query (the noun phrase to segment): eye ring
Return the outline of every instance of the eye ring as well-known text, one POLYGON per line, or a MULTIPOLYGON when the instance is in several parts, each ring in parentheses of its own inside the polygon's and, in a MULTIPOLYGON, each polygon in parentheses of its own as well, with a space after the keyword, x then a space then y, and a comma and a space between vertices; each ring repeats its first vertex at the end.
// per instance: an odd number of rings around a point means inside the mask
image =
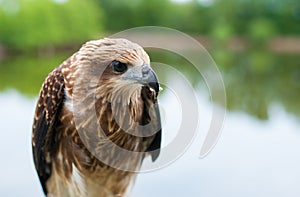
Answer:
POLYGON ((127 71, 128 67, 127 64, 123 63, 119 61, 116 60, 112 62, 112 68, 114 71, 115 72, 119 74, 121 74, 127 71))

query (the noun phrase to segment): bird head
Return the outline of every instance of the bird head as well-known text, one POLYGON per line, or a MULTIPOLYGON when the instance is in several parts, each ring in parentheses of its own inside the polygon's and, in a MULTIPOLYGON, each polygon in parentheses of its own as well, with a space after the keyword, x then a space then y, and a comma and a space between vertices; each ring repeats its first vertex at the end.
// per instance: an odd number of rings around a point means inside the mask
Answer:
POLYGON ((111 116, 104 122, 112 122, 112 119, 123 119, 116 122, 124 122, 124 117, 130 116, 129 120, 125 121, 128 128, 134 122, 144 125, 148 124, 151 120, 151 114, 157 112, 150 112, 150 107, 156 104, 156 100, 159 90, 159 84, 156 75, 150 66, 150 61, 149 57, 142 47, 137 44, 125 39, 120 39, 107 38, 88 42, 72 57, 68 60, 73 62, 75 72, 70 76, 64 77, 67 79, 73 79, 73 83, 66 82, 66 88, 70 95, 75 93, 80 100, 77 102, 81 105, 88 105, 94 101, 96 104, 96 109, 100 114, 101 110, 98 106, 103 106, 104 103, 108 103, 111 108, 111 116), (68 85, 73 86, 68 88, 68 85))

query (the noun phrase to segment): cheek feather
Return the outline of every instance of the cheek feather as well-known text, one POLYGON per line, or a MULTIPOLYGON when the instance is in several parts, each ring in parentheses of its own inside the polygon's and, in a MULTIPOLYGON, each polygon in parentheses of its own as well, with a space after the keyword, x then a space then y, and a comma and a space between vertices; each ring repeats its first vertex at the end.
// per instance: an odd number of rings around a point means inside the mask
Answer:
POLYGON ((124 80, 117 80, 117 81, 113 87, 111 93, 108 97, 108 101, 112 103, 120 103, 124 106, 128 106, 132 99, 137 100, 138 100, 141 94, 142 85, 141 85, 137 83, 128 82, 124 80))

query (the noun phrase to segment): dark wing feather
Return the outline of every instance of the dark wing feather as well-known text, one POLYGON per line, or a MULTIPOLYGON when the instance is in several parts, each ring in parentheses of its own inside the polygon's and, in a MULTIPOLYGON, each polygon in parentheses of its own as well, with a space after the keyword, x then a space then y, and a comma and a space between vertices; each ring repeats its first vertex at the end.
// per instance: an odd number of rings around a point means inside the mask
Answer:
POLYGON ((57 133, 55 129, 55 125, 57 121, 57 114, 61 108, 62 102, 64 98, 64 79, 59 66, 49 74, 45 81, 41 90, 36 109, 34 122, 33 127, 32 146, 35 166, 41 183, 43 188, 44 193, 47 194, 46 182, 51 174, 51 154, 55 153, 58 138, 56 137, 57 133))
POLYGON ((159 128, 159 129, 156 133, 153 140, 149 146, 148 147, 146 151, 146 152, 150 152, 152 160, 153 161, 155 161, 158 157, 160 153, 161 143, 161 132, 162 134, 161 123, 160 114, 159 109, 157 101, 154 105, 155 114, 156 116, 156 120, 159 121, 155 124, 157 124, 157 128, 159 128))

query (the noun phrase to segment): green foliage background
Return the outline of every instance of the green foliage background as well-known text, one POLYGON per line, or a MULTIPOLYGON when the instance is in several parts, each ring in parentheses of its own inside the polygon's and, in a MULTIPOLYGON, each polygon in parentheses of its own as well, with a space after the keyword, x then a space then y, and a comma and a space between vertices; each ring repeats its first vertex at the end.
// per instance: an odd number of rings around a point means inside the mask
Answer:
POLYGON ((170 27, 189 33, 194 34, 209 35, 216 39, 224 40, 237 35, 246 37, 250 39, 254 42, 259 43, 273 36, 280 35, 298 35, 300 32, 300 3, 296 0, 287 0, 283 1, 277 0, 211 0, 209 5, 196 0, 183 3, 177 3, 167 0, 84 0, 0 0, 0 43, 6 47, 16 49, 25 50, 52 45, 58 45, 78 43, 97 36, 104 32, 113 32, 137 26, 154 25, 170 27))
POLYGON ((1 26, 0 33, 0 43, 6 47, 12 49, 16 49, 24 51, 32 50, 36 48, 53 46, 54 45, 62 45, 81 42, 98 34, 103 30, 102 19, 102 12, 100 7, 93 1, 70 0, 65 2, 60 3, 50 0, 6 0, 1 2, 0 11, 0 22, 1 26))

